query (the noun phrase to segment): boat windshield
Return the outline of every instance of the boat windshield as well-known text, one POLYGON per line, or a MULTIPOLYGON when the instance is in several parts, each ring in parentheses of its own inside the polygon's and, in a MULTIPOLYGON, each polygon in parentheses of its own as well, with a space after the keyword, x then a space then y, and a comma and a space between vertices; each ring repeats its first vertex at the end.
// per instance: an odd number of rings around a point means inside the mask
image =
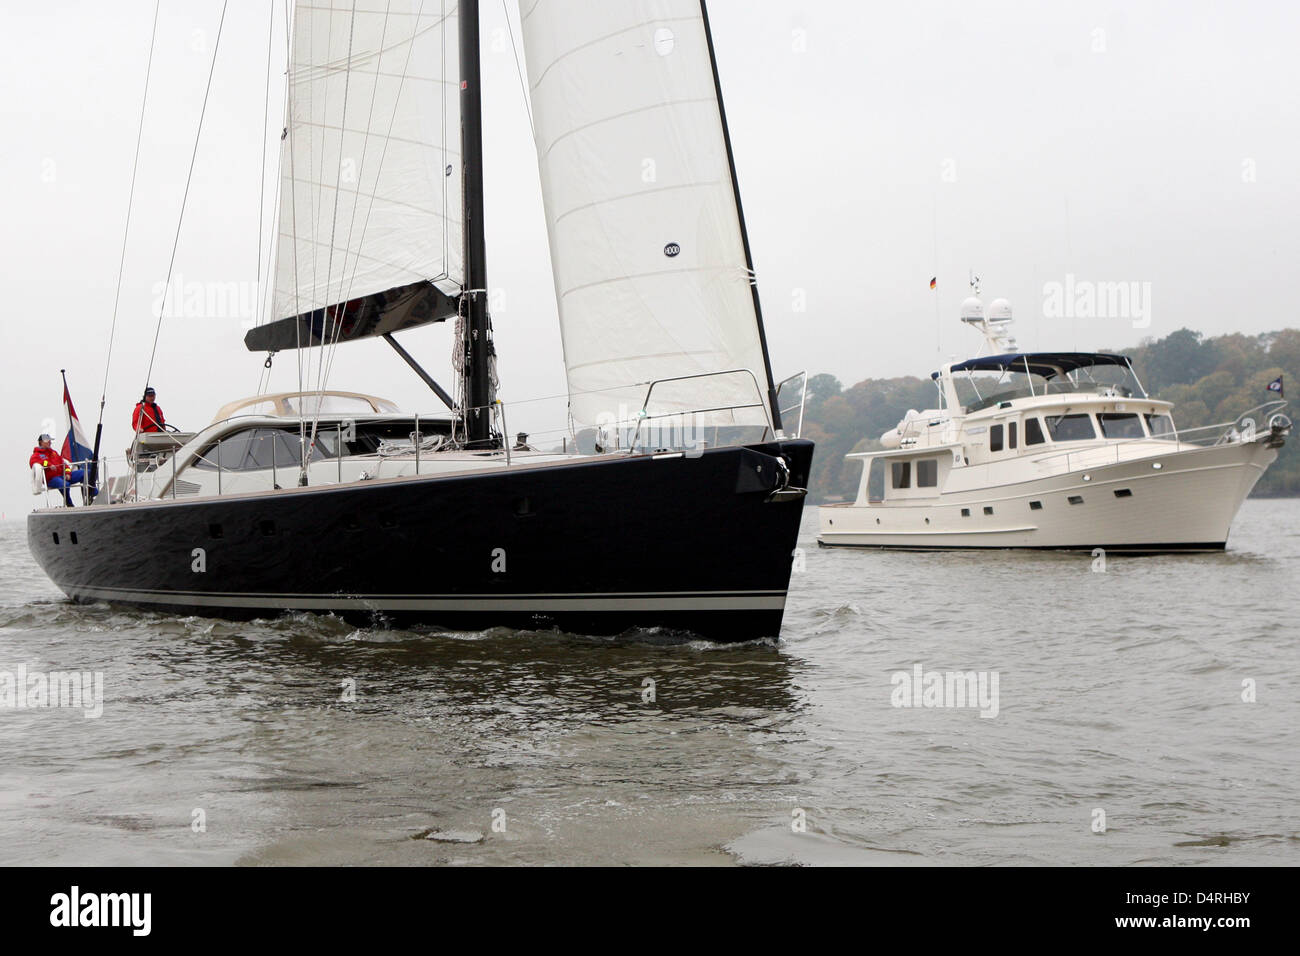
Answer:
POLYGON ((1127 365, 1098 364, 1083 365, 1068 372, 1056 371, 1049 375, 1010 369, 996 370, 965 370, 953 372, 952 380, 960 402, 970 412, 993 406, 1005 401, 1034 396, 1080 393, 1113 394, 1122 397, 1147 397, 1139 382, 1127 365))

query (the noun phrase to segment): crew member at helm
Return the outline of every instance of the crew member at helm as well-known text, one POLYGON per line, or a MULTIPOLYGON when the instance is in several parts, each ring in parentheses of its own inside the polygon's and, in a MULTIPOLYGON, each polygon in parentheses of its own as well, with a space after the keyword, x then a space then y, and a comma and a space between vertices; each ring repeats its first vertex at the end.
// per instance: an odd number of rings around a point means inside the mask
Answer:
POLYGON ((166 424, 162 409, 156 402, 156 393, 152 386, 146 388, 142 399, 135 407, 132 417, 132 425, 134 433, 149 432, 161 432, 165 430, 166 424))

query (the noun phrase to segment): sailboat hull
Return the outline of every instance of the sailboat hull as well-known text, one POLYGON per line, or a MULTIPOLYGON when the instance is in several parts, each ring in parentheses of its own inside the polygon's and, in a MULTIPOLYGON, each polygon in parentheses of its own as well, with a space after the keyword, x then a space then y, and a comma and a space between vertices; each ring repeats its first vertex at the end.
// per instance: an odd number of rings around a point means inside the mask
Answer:
POLYGON ((28 517, 29 548, 48 575, 74 601, 105 601, 170 613, 245 618, 299 611, 333 613, 368 625, 423 625, 474 630, 500 626, 611 636, 633 628, 662 628, 726 642, 775 637, 780 631, 803 500, 793 489, 806 487, 813 445, 795 440, 706 450, 701 456, 615 455, 457 475, 419 476, 249 494, 37 511, 28 517))

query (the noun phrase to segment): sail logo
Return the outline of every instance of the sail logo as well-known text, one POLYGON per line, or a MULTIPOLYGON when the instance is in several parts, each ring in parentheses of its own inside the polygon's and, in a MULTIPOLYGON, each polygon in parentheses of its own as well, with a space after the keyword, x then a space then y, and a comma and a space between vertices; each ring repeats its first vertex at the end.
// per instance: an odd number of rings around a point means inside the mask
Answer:
POLYGON ((974 671, 956 672, 926 671, 921 664, 916 664, 911 671, 897 671, 891 677, 891 706, 898 708, 978 708, 980 718, 996 718, 1000 710, 999 693, 1000 674, 996 671, 974 671))
POLYGON ((1043 310, 1045 318, 1116 319, 1130 320, 1133 328, 1145 329, 1151 325, 1151 282, 1127 281, 1098 282, 1078 279, 1073 273, 1067 273, 1064 282, 1050 281, 1043 284, 1043 310))
POLYGON ((104 677, 103 672, 55 671, 46 672, 28 669, 25 665, 19 665, 13 670, 0 670, 0 708, 13 709, 68 708, 82 709, 84 718, 93 719, 102 716, 104 677))
POLYGON ((675 257, 681 252, 681 248, 679 244, 675 242, 669 242, 664 248, 664 255, 670 258, 675 257))
POLYGON ((50 925, 56 927, 128 927, 136 937, 148 936, 151 931, 151 893, 82 893, 77 885, 73 885, 68 893, 56 893, 51 898, 50 925))

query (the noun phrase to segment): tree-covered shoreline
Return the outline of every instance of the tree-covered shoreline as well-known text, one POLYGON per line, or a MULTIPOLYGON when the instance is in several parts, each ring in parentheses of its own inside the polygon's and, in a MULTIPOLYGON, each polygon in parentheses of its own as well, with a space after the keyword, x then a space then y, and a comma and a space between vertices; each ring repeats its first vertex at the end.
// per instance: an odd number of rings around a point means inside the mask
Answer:
MULTIPOLYGON (((1174 420, 1181 430, 1232 420, 1275 396, 1266 385, 1281 375, 1294 387, 1300 387, 1300 329, 1289 329, 1252 336, 1236 333, 1209 338, 1188 329, 1181 329, 1159 340, 1144 339, 1137 348, 1117 351, 1130 357, 1136 374, 1152 397, 1174 402, 1174 420)), ((803 435, 817 442, 809 491, 814 502, 853 498, 862 466, 845 460, 845 454, 879 448, 879 435, 895 426, 908 410, 934 408, 939 398, 930 378, 906 377, 864 380, 846 389, 832 375, 822 374, 810 377, 803 435)), ((1251 494, 1257 497, 1300 496, 1300 455, 1293 435, 1251 494)))

